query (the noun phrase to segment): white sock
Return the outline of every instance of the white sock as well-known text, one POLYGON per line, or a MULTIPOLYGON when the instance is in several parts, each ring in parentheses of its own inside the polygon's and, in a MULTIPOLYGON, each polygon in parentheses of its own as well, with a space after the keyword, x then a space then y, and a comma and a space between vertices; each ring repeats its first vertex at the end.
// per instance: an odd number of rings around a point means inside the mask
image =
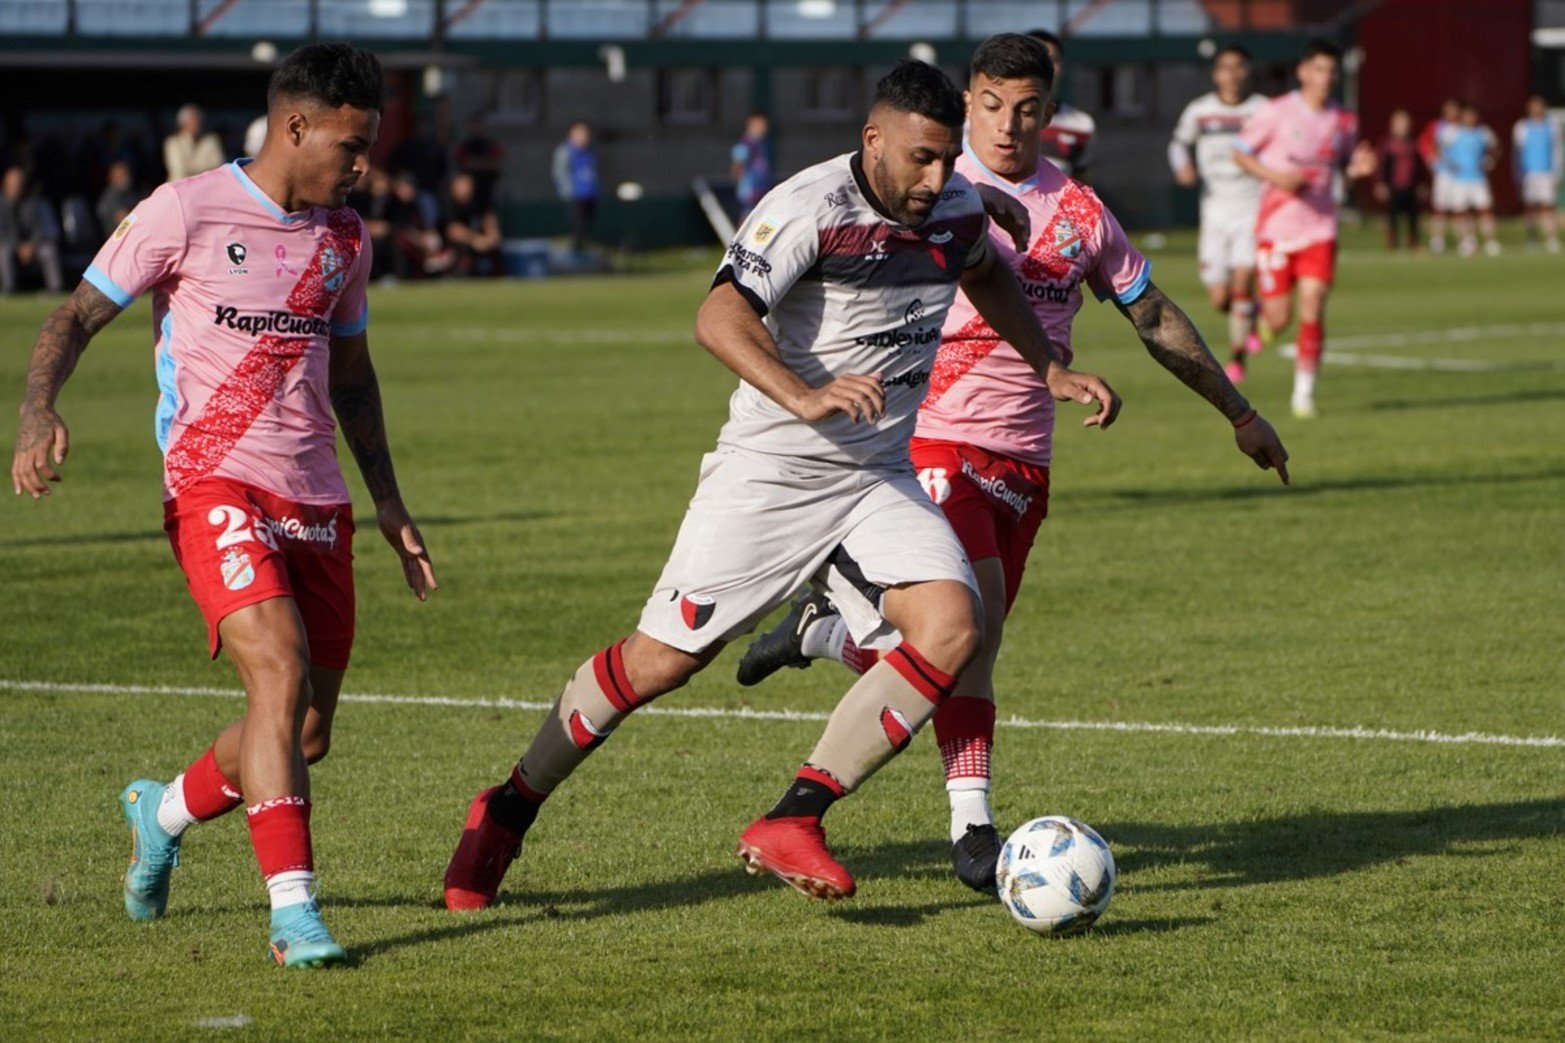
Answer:
POLYGON ((313 871, 303 870, 281 872, 267 878, 266 883, 269 893, 273 912, 291 906, 302 904, 311 900, 314 888, 315 878, 313 871))
POLYGON ((964 836, 969 825, 993 825, 993 819, 988 800, 990 783, 987 779, 966 778, 949 781, 947 787, 951 811, 951 837, 953 844, 964 836))
POLYGON ((801 648, 804 655, 812 659, 828 658, 842 662, 842 650, 848 636, 848 629, 844 619, 840 614, 833 613, 816 619, 807 626, 801 641, 801 648))
POLYGON ((1315 372, 1301 369, 1297 369, 1295 373, 1293 395, 1294 401, 1306 401, 1313 400, 1316 376, 1315 372))
POLYGON ((184 773, 180 773, 166 788, 157 811, 157 820, 160 827, 171 836, 178 837, 187 829, 198 821, 190 812, 186 804, 183 788, 184 773))

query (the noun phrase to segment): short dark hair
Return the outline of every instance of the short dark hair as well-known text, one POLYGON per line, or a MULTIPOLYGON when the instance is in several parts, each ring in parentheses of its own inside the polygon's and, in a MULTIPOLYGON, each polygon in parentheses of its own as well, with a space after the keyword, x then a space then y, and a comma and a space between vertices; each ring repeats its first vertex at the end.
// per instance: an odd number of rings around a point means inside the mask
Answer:
POLYGON ((944 72, 932 65, 910 58, 904 58, 884 77, 877 83, 871 108, 885 106, 897 111, 917 114, 948 127, 960 129, 965 121, 965 106, 961 93, 944 72))
POLYGON ((971 75, 984 74, 998 80, 1032 78, 1041 80, 1047 89, 1053 86, 1054 66, 1045 44, 1030 35, 1014 33, 1001 33, 988 38, 981 43, 974 53, 971 64, 971 75))
POLYGON ((1299 60, 1301 64, 1319 56, 1326 56, 1341 64, 1343 56, 1342 48, 1334 42, 1323 38, 1316 38, 1307 44, 1299 60))
POLYGON ((1238 56, 1248 63, 1252 61, 1252 57, 1249 51, 1241 45, 1234 43, 1229 43, 1218 48, 1213 57, 1214 63, 1226 54, 1234 54, 1238 56))
POLYGON ((267 98, 269 108, 281 98, 304 98, 333 109, 346 105, 365 110, 383 111, 384 105, 384 79, 381 66, 374 54, 347 43, 320 43, 302 46, 288 55, 272 74, 268 85, 267 98))
POLYGON ((1057 34, 1042 28, 1029 31, 1026 35, 1054 48, 1063 55, 1065 50, 1061 39, 1057 34))

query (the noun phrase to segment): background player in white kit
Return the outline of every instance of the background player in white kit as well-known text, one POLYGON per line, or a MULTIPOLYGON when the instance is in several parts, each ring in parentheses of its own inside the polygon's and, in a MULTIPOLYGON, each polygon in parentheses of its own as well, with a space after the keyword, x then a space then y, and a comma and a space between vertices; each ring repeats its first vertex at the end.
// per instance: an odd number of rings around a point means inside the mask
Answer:
POLYGON ((1241 46, 1229 45, 1218 50, 1211 69, 1215 90, 1190 102, 1182 112, 1169 147, 1169 161, 1179 183, 1189 188, 1201 184, 1199 259, 1201 279, 1214 308, 1228 315, 1231 358, 1224 371, 1236 385, 1244 379, 1246 356, 1261 349, 1255 322, 1256 307, 1253 290, 1255 271, 1255 228, 1261 194, 1260 183, 1240 169, 1233 159, 1233 149, 1246 122, 1267 99, 1251 92, 1249 54, 1241 46))
POLYGON ((632 636, 597 653, 574 674, 506 783, 480 792, 470 805, 464 832, 447 870, 444 898, 452 910, 490 905, 541 804, 635 708, 684 684, 818 572, 880 585, 885 597, 862 618, 861 637, 887 618, 904 639, 844 695, 817 745, 777 806, 743 831, 738 852, 752 871, 768 870, 811 897, 838 898, 853 895, 856 883, 826 848, 821 816, 904 748, 945 699, 980 643, 976 581, 962 547, 913 474, 908 445, 957 285, 1032 365, 1056 398, 1100 403, 1088 425, 1111 423, 1120 403, 1103 382, 1064 368, 1011 272, 989 249, 983 205, 971 183, 952 172, 961 148, 963 96, 937 68, 907 59, 879 83, 860 152, 837 157, 793 177, 764 198, 736 235, 696 320, 696 339, 741 378, 716 450, 709 456, 667 565, 632 636))

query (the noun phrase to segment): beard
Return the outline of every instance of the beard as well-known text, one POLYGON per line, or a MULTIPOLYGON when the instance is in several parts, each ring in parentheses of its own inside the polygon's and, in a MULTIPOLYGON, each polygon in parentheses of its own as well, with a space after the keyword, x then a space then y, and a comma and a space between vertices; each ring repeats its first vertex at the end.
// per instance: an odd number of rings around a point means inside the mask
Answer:
POLYGON ((881 201, 892 217, 900 223, 912 227, 922 224, 929 216, 938 198, 915 193, 899 191, 887 168, 885 157, 881 156, 877 161, 871 175, 872 184, 881 201), (921 201, 929 203, 926 209, 915 209, 913 204, 921 201))

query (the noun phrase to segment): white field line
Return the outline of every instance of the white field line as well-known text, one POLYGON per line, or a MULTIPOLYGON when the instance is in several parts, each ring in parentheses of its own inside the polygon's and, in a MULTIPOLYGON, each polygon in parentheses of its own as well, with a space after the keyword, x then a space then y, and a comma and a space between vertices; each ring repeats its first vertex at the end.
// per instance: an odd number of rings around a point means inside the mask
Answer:
MULTIPOLYGON (((1034 720, 1014 716, 997 720, 999 727, 1034 730, 1169 734, 1208 736, 1251 736, 1281 738, 1372 740, 1441 744, 1565 748, 1565 736, 1517 736, 1476 732, 1446 733, 1426 730, 1408 731, 1360 727, 1298 726, 1202 725, 1169 722, 1034 720)), ((227 688, 73 683, 0 679, 0 691, 216 697, 242 699, 243 692, 227 688)), ((342 702, 377 704, 494 709, 547 710, 551 702, 497 698, 345 694, 340 697, 342 702)), ((824 722, 826 713, 810 711, 652 705, 640 710, 643 714, 684 718, 725 719, 801 722, 824 722)))
MULTIPOLYGON (((1565 361, 1506 362, 1477 359, 1449 359, 1363 354, 1358 353, 1368 348, 1407 348, 1427 345, 1470 344, 1481 346, 1486 342, 1496 340, 1565 336, 1565 322, 1457 327, 1443 329, 1330 338, 1323 360, 1330 364, 1372 368, 1464 372, 1544 371, 1565 370, 1565 361)), ((1296 357, 1297 343, 1281 345, 1279 352, 1284 358, 1296 357)))

